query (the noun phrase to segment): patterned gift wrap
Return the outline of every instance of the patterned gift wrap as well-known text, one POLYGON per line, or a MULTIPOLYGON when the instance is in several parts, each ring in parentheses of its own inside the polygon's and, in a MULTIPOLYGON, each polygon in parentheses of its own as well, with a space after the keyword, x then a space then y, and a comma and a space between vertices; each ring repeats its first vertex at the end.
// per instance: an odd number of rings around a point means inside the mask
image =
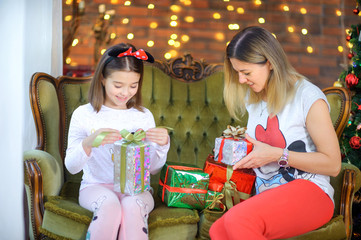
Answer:
POLYGON ((150 184, 150 161, 149 144, 142 141, 141 143, 130 143, 123 139, 114 143, 114 190, 120 192, 130 195, 135 195, 140 193, 151 189, 150 184), (121 150, 122 146, 127 148, 123 157, 121 150), (144 151, 144 159, 142 159, 142 150, 140 144, 143 145, 144 151))
POLYGON ((205 206, 205 202, 207 195, 207 191, 209 180, 209 176, 206 172, 205 174, 202 169, 194 165, 182 164, 182 165, 175 163, 167 162, 163 167, 160 174, 160 179, 158 191, 158 195, 167 206, 172 207, 186 208, 202 210, 205 206))
POLYGON ((228 165, 234 165, 244 157, 251 151, 252 151, 252 144, 245 139, 237 139, 220 137, 215 139, 215 160, 219 162, 221 162, 228 165))
POLYGON ((240 202, 248 198, 252 192, 256 176, 252 169, 242 169, 232 170, 231 166, 221 163, 215 161, 214 156, 210 154, 207 159, 204 165, 204 172, 208 173, 210 177, 210 180, 208 189, 212 191, 225 193, 225 201, 227 201, 227 193, 233 193, 233 195, 237 195, 240 199, 235 202, 240 202), (227 171, 230 176, 227 180, 227 171))

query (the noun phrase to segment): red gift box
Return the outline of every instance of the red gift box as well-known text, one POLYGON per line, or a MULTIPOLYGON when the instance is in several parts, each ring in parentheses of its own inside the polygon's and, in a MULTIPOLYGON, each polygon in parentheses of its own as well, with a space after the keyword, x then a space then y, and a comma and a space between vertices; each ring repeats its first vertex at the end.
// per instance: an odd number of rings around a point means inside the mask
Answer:
MULTIPOLYGON (((210 154, 207 159, 204 165, 203 171, 209 174, 210 178, 208 189, 214 191, 221 192, 224 185, 227 180, 227 165, 219 162, 214 161, 214 156, 210 154)), ((230 179, 230 182, 233 182, 236 186, 237 191, 242 193, 251 194, 253 189, 254 183, 256 178, 256 174, 254 173, 253 169, 238 169, 234 170, 230 179)))

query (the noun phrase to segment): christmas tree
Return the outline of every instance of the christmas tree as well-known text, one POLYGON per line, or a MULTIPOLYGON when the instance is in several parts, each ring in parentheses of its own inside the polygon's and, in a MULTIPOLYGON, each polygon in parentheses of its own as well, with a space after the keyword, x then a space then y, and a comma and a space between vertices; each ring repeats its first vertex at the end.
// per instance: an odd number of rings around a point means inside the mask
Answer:
MULTIPOLYGON (((356 25, 352 25, 345 40, 348 41, 351 47, 348 56, 350 63, 346 70, 341 73, 339 79, 349 89, 351 97, 351 111, 348 123, 343 132, 340 142, 341 151, 343 156, 343 161, 353 164, 359 168, 361 168, 361 94, 361 83, 359 79, 361 76, 361 36, 360 32, 361 28, 361 24, 356 25)), ((355 195, 353 206, 353 231, 352 240, 361 240, 361 193, 359 190, 355 195)), ((358 16, 360 11, 358 6, 361 4, 361 0, 357 0, 357 5, 353 12, 358 16)))
POLYGON ((352 25, 348 35, 346 39, 351 45, 350 52, 348 56, 351 60, 351 63, 348 67, 348 69, 343 71, 340 75, 340 80, 345 82, 346 87, 350 90, 351 96, 351 111, 349 121, 345 128, 340 141, 341 149, 343 156, 343 161, 348 162, 353 164, 359 168, 361 167, 361 124, 361 81, 358 80, 361 76, 361 37, 360 32, 361 28, 361 24, 356 25, 352 25))

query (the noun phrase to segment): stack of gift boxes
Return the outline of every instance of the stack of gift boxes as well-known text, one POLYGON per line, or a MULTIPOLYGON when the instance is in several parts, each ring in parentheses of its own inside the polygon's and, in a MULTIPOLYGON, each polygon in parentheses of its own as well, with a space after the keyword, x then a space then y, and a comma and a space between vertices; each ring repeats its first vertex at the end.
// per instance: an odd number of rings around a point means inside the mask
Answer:
MULTIPOLYGON (((170 162, 167 162, 162 169, 159 182, 158 195, 167 206, 202 210, 205 209, 223 211, 248 198, 252 191, 255 179, 255 175, 252 169, 241 169, 233 170, 232 166, 239 161, 252 150, 252 144, 247 141, 244 137, 245 128, 228 126, 221 137, 215 139, 215 155, 209 155, 204 165, 203 169, 193 165, 182 164, 170 162)), ((129 137, 115 143, 114 146, 114 183, 115 190, 130 195, 134 195, 150 189, 150 167, 149 144, 144 141, 144 135, 140 135, 141 131, 133 134, 126 133, 129 137)))
POLYGON ((234 171, 232 166, 239 161, 252 150, 252 144, 244 138, 245 128, 228 126, 221 137, 215 139, 215 155, 209 155, 204 165, 203 169, 193 165, 181 165, 168 162, 161 171, 158 195, 167 206, 189 208, 202 210, 203 209, 210 209, 223 211, 248 198, 252 191, 255 179, 255 175, 252 169, 238 169, 234 171))

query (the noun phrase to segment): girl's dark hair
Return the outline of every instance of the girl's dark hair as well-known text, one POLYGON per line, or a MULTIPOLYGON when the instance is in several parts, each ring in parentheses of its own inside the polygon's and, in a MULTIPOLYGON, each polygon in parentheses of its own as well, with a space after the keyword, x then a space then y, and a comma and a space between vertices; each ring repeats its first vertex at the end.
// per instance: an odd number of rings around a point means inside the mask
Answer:
POLYGON ((138 90, 136 94, 128 101, 126 105, 128 109, 133 107, 138 110, 143 111, 141 97, 141 90, 143 78, 143 72, 144 66, 143 62, 144 61, 132 56, 114 57, 108 53, 116 51, 122 52, 126 52, 131 46, 133 52, 137 50, 133 45, 126 43, 121 43, 107 49, 99 61, 92 79, 89 91, 88 98, 90 103, 93 107, 96 112, 99 112, 105 100, 105 89, 102 83, 102 79, 106 79, 108 77, 113 73, 117 71, 135 72, 140 74, 140 79, 138 85, 138 90))

